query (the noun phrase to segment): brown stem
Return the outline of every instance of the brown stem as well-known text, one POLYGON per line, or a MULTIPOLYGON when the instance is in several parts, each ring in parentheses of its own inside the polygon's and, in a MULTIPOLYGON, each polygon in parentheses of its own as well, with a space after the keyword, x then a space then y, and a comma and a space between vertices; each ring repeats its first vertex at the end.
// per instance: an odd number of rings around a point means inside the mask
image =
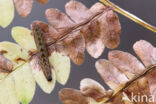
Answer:
POLYGON ((60 34, 62 37, 61 37, 57 40, 54 42, 48 44, 47 46, 50 46, 59 41, 61 41, 69 35, 69 33, 70 33, 80 30, 83 26, 88 24, 89 22, 94 20, 95 19, 100 17, 103 12, 106 12, 104 10, 100 10, 100 11, 96 13, 86 20, 78 24, 76 24, 72 27, 69 28, 68 31, 66 31, 60 34))
POLYGON ((150 72, 154 70, 155 70, 156 66, 156 64, 155 64, 153 65, 152 65, 146 68, 144 72, 134 78, 126 83, 124 87, 118 92, 109 99, 102 104, 105 104, 107 102, 111 101, 111 100, 117 96, 118 96, 118 95, 121 91, 122 93, 124 89, 125 89, 133 83, 133 82, 146 75, 150 72))
POLYGON ((151 25, 143 20, 134 15, 123 9, 113 3, 108 0, 99 0, 107 6, 110 6, 111 7, 117 12, 132 20, 135 22, 148 29, 155 33, 156 33, 156 27, 151 25))

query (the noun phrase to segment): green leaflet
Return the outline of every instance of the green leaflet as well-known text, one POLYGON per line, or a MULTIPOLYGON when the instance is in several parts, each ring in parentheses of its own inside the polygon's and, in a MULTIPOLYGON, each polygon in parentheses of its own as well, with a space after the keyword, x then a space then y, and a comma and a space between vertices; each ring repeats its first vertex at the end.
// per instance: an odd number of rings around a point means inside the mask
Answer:
POLYGON ((52 64, 56 72, 56 78, 59 83, 63 85, 65 85, 67 82, 69 78, 70 72, 70 61, 69 57, 65 56, 62 55, 56 52, 54 52, 50 57, 49 59, 51 64, 52 64))
POLYGON ((0 93, 1 91, 0 96, 0 104, 19 104, 18 99, 16 94, 14 81, 12 77, 13 76, 9 76, 7 77, 0 82, 0 93))
POLYGON ((28 52, 29 51, 34 52, 32 51, 36 51, 36 47, 33 36, 31 35, 31 31, 28 29, 23 27, 17 26, 18 27, 13 27, 12 30, 12 36, 15 41, 24 49, 28 52))
POLYGON ((0 26, 2 26, 4 28, 8 26, 12 21, 14 17, 14 5, 13 0, 1 0, 0 3, 0 9, 1 13, 0 18, 0 26))
POLYGON ((16 91, 17 95, 17 96, 19 100, 22 104, 29 104, 31 101, 35 93, 36 85, 35 81, 32 74, 30 66, 28 63, 25 63, 25 64, 21 66, 17 69, 11 74, 13 77, 16 91))

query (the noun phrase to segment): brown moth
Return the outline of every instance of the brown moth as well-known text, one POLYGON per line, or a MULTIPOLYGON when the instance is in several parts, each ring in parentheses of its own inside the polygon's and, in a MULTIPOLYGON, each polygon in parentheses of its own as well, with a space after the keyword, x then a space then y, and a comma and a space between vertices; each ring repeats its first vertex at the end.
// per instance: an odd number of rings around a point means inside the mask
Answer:
POLYGON ((52 73, 50 63, 48 57, 48 51, 46 46, 44 37, 43 36, 43 32, 38 25, 34 24, 32 26, 32 34, 34 37, 34 38, 36 45, 38 53, 37 54, 40 61, 41 66, 41 70, 42 69, 44 74, 49 82, 50 81, 52 80, 52 73))
MULTIPOLYGON (((144 64, 144 65, 135 57, 129 53, 121 51, 113 51, 109 52, 108 57, 109 60, 103 59, 98 60, 95 65, 98 72, 105 82, 110 88, 110 90, 105 90, 105 88, 97 82, 91 79, 83 79, 81 82, 80 87, 80 91, 82 95, 78 96, 84 96, 86 97, 85 101, 86 100, 84 104, 156 104, 156 91, 155 93, 156 85, 155 77, 156 75, 156 48, 153 46, 148 42, 144 40, 140 40, 134 44, 133 48, 136 53, 140 58, 144 64)), ((69 99, 76 99, 75 96, 69 96, 68 94, 68 90, 66 89, 62 89, 59 94, 60 98, 64 104, 69 104, 71 103, 65 103, 71 100, 69 99), (66 95, 61 92, 65 92, 66 90, 66 95)), ((81 104, 79 100, 74 101, 78 103, 72 103, 75 104, 81 104)), ((75 90, 73 89, 69 89, 73 92, 75 92, 75 90)))
POLYGON ((120 41, 119 36, 121 29, 120 23, 118 17, 110 7, 106 7, 102 4, 101 3, 97 3, 94 5, 89 9, 81 3, 77 1, 71 1, 65 5, 67 15, 56 9, 51 8, 51 9, 46 10, 46 15, 47 19, 50 24, 49 25, 43 22, 39 21, 35 21, 34 23, 37 23, 40 27, 44 33, 44 35, 49 52, 50 53, 54 52, 54 51, 63 53, 64 54, 69 56, 75 64, 80 65, 84 62, 85 54, 84 55, 85 48, 92 57, 97 58, 103 53, 105 47, 112 49, 116 48, 119 44, 120 41))

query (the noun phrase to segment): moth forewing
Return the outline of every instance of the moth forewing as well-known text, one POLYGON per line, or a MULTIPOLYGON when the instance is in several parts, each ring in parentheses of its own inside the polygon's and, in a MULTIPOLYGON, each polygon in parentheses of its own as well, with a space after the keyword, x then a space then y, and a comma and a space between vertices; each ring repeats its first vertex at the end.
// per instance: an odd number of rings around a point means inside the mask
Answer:
POLYGON ((52 74, 51 67, 48 57, 48 52, 45 41, 43 34, 43 32, 39 26, 37 24, 33 23, 32 26, 32 33, 34 37, 35 42, 37 49, 38 54, 37 52, 37 54, 40 61, 41 67, 44 74, 47 80, 50 81, 52 80, 52 76, 51 76, 52 74))

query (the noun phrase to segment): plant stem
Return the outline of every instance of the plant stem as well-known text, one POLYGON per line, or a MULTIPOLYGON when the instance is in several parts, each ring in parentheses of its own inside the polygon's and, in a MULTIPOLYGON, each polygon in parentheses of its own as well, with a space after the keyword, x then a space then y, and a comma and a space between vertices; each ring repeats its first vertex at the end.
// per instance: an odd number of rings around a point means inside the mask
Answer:
POLYGON ((156 33, 156 27, 151 25, 143 20, 134 15, 123 9, 113 3, 108 0, 100 0, 101 2, 107 6, 108 6, 112 7, 115 11, 121 14, 130 19, 144 27, 150 30, 155 33, 156 33))

